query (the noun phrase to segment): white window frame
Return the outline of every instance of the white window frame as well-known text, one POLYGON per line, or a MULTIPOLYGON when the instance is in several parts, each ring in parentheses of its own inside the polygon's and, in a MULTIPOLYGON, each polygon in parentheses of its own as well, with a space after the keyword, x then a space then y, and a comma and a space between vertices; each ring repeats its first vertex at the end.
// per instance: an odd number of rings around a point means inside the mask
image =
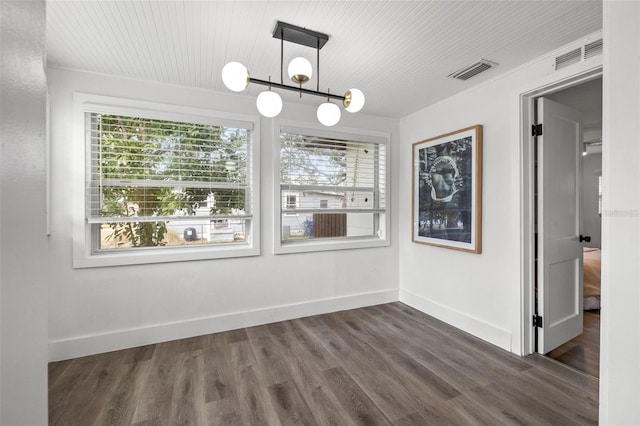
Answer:
POLYGON ((286 254, 336 250, 381 247, 390 245, 389 235, 391 228, 391 210, 390 206, 391 198, 391 185, 390 134, 384 132, 337 126, 330 129, 319 125, 287 120, 274 120, 273 135, 273 176, 274 180, 273 189, 273 197, 275 209, 274 214, 274 254, 286 254), (386 192, 385 213, 381 215, 381 232, 379 236, 345 238, 341 239, 313 239, 282 242, 282 207, 280 173, 281 168, 280 159, 280 136, 282 127, 289 131, 298 132, 302 134, 311 133, 317 136, 375 143, 385 146, 386 154, 385 169, 385 186, 386 192))
POLYGON ((260 118, 254 115, 234 114, 212 110, 82 93, 74 93, 74 123, 73 138, 74 144, 72 164, 73 172, 73 268, 82 268, 158 263, 252 256, 260 255, 260 189, 259 185, 260 167, 260 118), (87 145, 85 129, 85 116, 86 112, 95 112, 133 116, 141 116, 156 119, 189 122, 210 125, 219 125, 249 128, 248 153, 250 160, 247 172, 247 182, 252 194, 252 217, 248 225, 247 242, 219 246, 211 245, 180 247, 156 247, 114 251, 95 251, 93 242, 92 227, 86 216, 86 176, 87 154, 87 145))

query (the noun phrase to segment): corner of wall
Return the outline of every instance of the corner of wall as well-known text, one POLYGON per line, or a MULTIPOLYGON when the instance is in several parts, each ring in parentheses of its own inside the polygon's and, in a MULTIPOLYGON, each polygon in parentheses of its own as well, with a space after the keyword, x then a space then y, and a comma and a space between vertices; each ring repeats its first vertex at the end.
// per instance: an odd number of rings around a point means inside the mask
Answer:
POLYGON ((415 294, 405 289, 400 289, 399 296, 400 302, 404 303, 412 307, 473 335, 503 349, 510 352, 512 351, 512 336, 510 331, 489 323, 480 319, 442 305, 436 302, 415 294))
POLYGON ((128 348, 163 342, 264 324, 315 315, 398 301, 398 293, 396 289, 386 290, 325 299, 261 309, 217 315, 201 318, 92 335, 49 342, 49 361, 56 361, 101 353, 128 348))

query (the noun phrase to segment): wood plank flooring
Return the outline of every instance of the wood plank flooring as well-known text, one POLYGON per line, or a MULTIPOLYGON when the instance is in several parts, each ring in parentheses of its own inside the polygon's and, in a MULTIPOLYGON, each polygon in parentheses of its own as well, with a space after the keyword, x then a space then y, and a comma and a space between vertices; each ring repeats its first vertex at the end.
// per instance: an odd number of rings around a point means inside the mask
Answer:
POLYGON ((550 424, 579 425, 596 424, 598 413, 598 380, 543 356, 517 357, 398 302, 382 305, 304 318, 53 363, 49 364, 49 420, 51 425, 369 425, 512 424, 550 424))
POLYGON ((599 311, 585 311, 583 322, 583 333, 575 338, 550 352, 548 356, 561 362, 595 377, 599 377, 600 339, 600 315, 599 311))

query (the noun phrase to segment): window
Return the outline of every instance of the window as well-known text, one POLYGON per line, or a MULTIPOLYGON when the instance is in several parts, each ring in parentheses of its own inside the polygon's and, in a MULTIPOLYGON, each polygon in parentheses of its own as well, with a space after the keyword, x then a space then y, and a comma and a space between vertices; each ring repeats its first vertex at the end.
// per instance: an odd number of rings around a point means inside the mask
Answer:
POLYGON ((275 252, 280 253, 387 245, 386 234, 388 216, 386 212, 386 192, 387 170, 386 162, 387 138, 370 135, 357 135, 282 126, 279 133, 280 142, 279 161, 280 168, 279 191, 281 211, 278 215, 280 230, 275 252), (296 198, 296 204, 288 202, 294 194, 296 198))
POLYGON ((601 215, 602 213, 602 175, 598 176, 598 214, 601 215))
POLYGON ((288 209, 295 209, 297 206, 297 195, 295 194, 287 194, 285 195, 286 199, 286 206, 284 206, 288 209))
MULTIPOLYGON (((212 120, 203 117, 160 111, 156 114, 147 110, 143 113, 126 109, 115 113, 113 107, 91 105, 83 110, 86 148, 84 228, 88 245, 84 258, 119 259, 114 264, 196 259, 248 255, 242 249, 254 249, 255 200, 252 189, 252 123, 212 120)), ((95 266, 80 261, 78 266, 95 266)))

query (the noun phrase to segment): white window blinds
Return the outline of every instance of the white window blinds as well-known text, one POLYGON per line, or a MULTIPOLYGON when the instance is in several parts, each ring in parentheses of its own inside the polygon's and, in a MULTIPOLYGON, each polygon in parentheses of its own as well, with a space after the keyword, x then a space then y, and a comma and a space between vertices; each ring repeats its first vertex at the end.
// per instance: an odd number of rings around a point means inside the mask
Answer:
POLYGON ((359 141, 306 134, 290 129, 283 129, 280 136, 281 142, 280 158, 281 178, 280 178, 283 213, 312 212, 322 208, 323 212, 380 213, 385 211, 386 201, 385 175, 386 171, 386 144, 370 141, 359 141), (298 196, 296 205, 287 201, 293 193, 298 196))
POLYGON ((190 220, 195 216, 205 216, 215 219, 251 217, 251 189, 248 183, 248 172, 250 168, 249 141, 250 133, 248 128, 219 126, 118 115, 87 112, 85 116, 88 142, 87 181, 87 218, 90 223, 141 222, 190 220))

